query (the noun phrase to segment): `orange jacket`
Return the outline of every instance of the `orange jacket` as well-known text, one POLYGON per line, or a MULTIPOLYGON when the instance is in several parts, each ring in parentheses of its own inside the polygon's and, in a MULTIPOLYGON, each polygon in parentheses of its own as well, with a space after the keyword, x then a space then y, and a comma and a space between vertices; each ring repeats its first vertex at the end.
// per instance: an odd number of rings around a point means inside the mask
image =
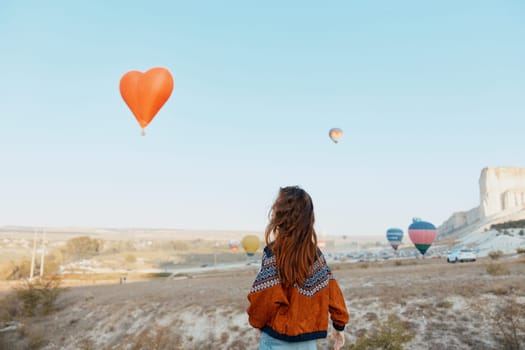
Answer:
POLYGON ((251 289, 248 298, 250 305, 247 310, 250 324, 275 338, 290 342, 306 341, 326 337, 328 326, 328 314, 330 314, 334 328, 342 331, 349 319, 344 297, 321 252, 319 251, 319 260, 314 263, 310 277, 305 282, 303 286, 290 286, 286 287, 281 284, 277 273, 275 257, 269 247, 265 247, 263 254, 261 268, 251 289))

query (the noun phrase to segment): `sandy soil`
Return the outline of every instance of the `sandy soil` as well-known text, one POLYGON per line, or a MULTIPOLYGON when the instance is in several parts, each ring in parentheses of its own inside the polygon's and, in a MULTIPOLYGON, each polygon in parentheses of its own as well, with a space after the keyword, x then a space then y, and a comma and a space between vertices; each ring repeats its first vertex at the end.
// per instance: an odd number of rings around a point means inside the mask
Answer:
MULTIPOLYGON (((12 333, 12 339, 30 336, 43 338, 42 349, 257 349, 258 332, 250 328, 244 311, 247 306, 246 294, 257 272, 258 266, 247 266, 244 270, 211 272, 185 277, 157 279, 120 284, 97 286, 71 287, 58 298, 58 310, 50 316, 23 320, 25 332, 12 333)), ((396 264, 392 261, 365 264, 361 263, 332 265, 332 269, 344 292, 352 319, 345 332, 349 344, 365 329, 369 329, 377 321, 385 321, 390 314, 396 314, 416 336, 405 349, 500 349, 496 338, 498 331, 491 318, 491 312, 509 299, 525 304, 525 264, 514 259, 505 263, 510 269, 510 275, 493 276, 486 273, 487 261, 459 264, 448 264, 440 259, 402 261, 396 264)), ((322 339, 318 344, 319 349, 329 349, 329 343, 322 339)), ((16 349, 16 341, 11 341, 12 348, 16 349)))

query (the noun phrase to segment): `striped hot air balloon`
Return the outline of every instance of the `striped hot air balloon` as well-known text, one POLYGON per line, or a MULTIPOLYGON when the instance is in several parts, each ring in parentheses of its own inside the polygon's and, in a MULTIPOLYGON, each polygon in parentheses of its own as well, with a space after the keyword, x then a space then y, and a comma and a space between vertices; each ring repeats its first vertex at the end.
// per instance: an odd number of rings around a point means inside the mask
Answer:
POLYGON ((414 218, 412 223, 408 229, 408 233, 411 240, 414 244, 417 249, 424 255, 434 241, 436 236, 437 231, 435 226, 428 222, 423 221, 418 218, 414 218))
POLYGON ((403 232, 401 229, 397 228, 389 228, 386 233, 387 240, 388 240, 394 250, 397 250, 398 246, 403 242, 401 242, 403 237, 403 232))

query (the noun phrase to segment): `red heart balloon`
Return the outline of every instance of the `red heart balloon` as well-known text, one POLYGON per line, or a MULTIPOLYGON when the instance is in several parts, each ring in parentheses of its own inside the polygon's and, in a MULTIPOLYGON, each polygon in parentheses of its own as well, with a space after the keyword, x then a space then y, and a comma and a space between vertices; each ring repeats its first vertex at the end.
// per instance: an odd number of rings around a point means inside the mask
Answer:
POLYGON ((174 82, 172 75, 166 68, 153 68, 144 73, 137 71, 130 71, 123 75, 120 81, 120 92, 125 102, 133 113, 139 124, 144 129, 150 123, 161 108, 169 98, 173 90, 174 82))

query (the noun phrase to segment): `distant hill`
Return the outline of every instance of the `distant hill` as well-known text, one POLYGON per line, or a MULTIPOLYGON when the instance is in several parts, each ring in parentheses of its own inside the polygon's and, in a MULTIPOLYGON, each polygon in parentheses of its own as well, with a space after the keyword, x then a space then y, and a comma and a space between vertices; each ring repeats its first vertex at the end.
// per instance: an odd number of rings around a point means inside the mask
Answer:
POLYGON ((45 230, 48 237, 80 236, 85 235, 114 240, 123 239, 153 239, 157 240, 162 239, 192 240, 193 239, 216 240, 222 240, 239 239, 248 234, 253 234, 262 237, 264 233, 253 231, 223 230, 203 230, 151 228, 115 228, 83 227, 43 227, 3 226, 0 229, 0 234, 9 234, 16 233, 17 237, 24 238, 31 238, 35 229, 41 230, 45 230))

